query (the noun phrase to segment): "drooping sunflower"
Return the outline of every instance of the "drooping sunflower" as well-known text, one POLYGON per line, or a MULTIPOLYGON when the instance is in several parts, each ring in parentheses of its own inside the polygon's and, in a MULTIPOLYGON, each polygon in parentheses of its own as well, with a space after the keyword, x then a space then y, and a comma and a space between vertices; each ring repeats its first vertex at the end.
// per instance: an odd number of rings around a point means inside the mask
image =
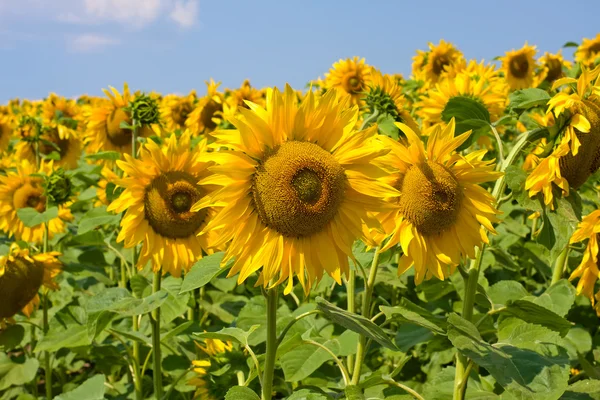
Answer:
POLYGON ((417 55, 413 57, 412 72, 414 79, 424 81, 426 86, 436 83, 439 79, 446 75, 448 71, 454 67, 461 66, 464 62, 464 57, 461 51, 456 48, 453 44, 441 40, 437 46, 433 43, 428 43, 429 51, 417 50, 417 55))
POLYGON ((341 59, 333 64, 332 68, 325 75, 324 88, 329 89, 334 88, 339 91, 350 96, 353 104, 362 104, 363 93, 369 85, 371 80, 372 67, 365 63, 365 59, 356 56, 351 59, 341 59))
POLYGON ((283 93, 276 89, 268 89, 265 109, 249 102, 250 109, 240 109, 241 116, 228 119, 238 129, 217 131, 213 135, 217 140, 214 145, 232 150, 209 153, 219 166, 210 168, 215 174, 200 183, 223 186, 194 206, 197 210, 213 206, 221 208, 204 230, 221 229, 219 243, 231 242, 223 260, 223 265, 235 258, 229 277, 239 273, 238 283, 260 270, 258 283, 270 288, 287 280, 286 294, 293 290, 293 280, 295 275, 306 292, 322 278, 324 271, 341 284, 341 276, 348 273, 348 257, 353 257, 351 250, 354 241, 363 236, 363 221, 373 222, 367 213, 386 205, 380 197, 398 194, 395 189, 377 180, 382 172, 371 162, 387 152, 376 138, 376 126, 356 133, 357 107, 348 108, 349 96, 339 97, 334 89, 318 98, 312 91, 299 103, 295 92, 288 85, 283 93))
POLYGON ((407 107, 408 103, 402 91, 395 78, 389 75, 384 75, 379 71, 373 68, 371 76, 371 81, 368 86, 366 93, 365 102, 369 112, 372 113, 376 110, 381 114, 386 113, 394 118, 396 121, 404 123, 413 129, 418 129, 418 126, 410 114, 407 107))
POLYGON ((390 200, 399 208, 379 213, 388 240, 380 251, 384 251, 399 243, 404 253, 398 264, 398 275, 414 265, 416 284, 433 277, 443 280, 451 275, 462 259, 475 257, 475 248, 488 241, 486 230, 495 233, 492 223, 498 222, 494 198, 479 184, 497 179, 501 174, 494 171, 494 161, 482 160, 487 150, 478 150, 463 156, 456 153, 456 149, 469 138, 470 131, 454 137, 455 122, 453 118, 445 128, 437 127, 428 139, 426 149, 417 133, 405 125, 400 127, 406 134, 408 140, 404 143, 381 137, 391 151, 385 158, 385 162, 396 170, 387 177, 389 184, 400 190, 401 196, 390 200))
POLYGON ((121 230, 117 238, 117 242, 124 242, 125 247, 130 248, 143 241, 143 245, 137 264, 138 268, 142 268, 151 260, 154 271, 158 271, 162 267, 163 274, 169 272, 178 278, 183 270, 188 271, 192 264, 202 256, 202 251, 209 253, 209 234, 198 236, 210 217, 211 210, 192 211, 190 207, 207 193, 207 188, 202 188, 196 183, 210 174, 207 169, 208 164, 200 159, 200 154, 206 147, 206 141, 201 142, 194 151, 190 150, 190 136, 185 134, 177 138, 173 133, 162 147, 150 139, 141 149, 139 160, 125 154, 125 161, 117 161, 117 165, 125 172, 124 177, 113 182, 124 189, 123 193, 109 205, 108 211, 126 212, 121 222, 121 230))
POLYGON ((427 126, 442 122, 442 115, 452 99, 462 97, 475 100, 481 104, 489 111, 492 122, 497 120, 503 112, 507 103, 508 87, 498 76, 493 66, 486 66, 478 64, 478 68, 474 67, 460 71, 454 76, 444 78, 434 85, 421 97, 421 101, 416 104, 418 114, 427 126))
POLYGON ((57 289, 58 287, 53 279, 61 270, 62 263, 57 258, 61 253, 51 252, 31 255, 28 249, 22 249, 15 243, 11 243, 8 255, 0 255, 0 293, 2 293, 2 302, 0 302, 0 324, 11 318, 21 310, 26 316, 30 316, 39 302, 38 291, 43 286, 49 289, 57 289))
POLYGON ((540 83, 545 81, 551 83, 555 81, 560 78, 564 77, 563 67, 568 69, 572 67, 572 63, 564 59, 561 49, 556 54, 552 54, 546 51, 543 56, 539 60, 541 67, 539 74, 537 78, 538 82, 540 83))
POLYGON ((580 63, 587 67, 593 67, 595 63, 600 55, 600 33, 598 33, 595 38, 590 39, 586 38, 583 39, 581 45, 577 49, 574 56, 576 62, 580 63))
POLYGON ((177 129, 184 129, 186 120, 194 108, 194 104, 196 100, 196 93, 194 89, 186 96, 180 96, 172 94, 166 96, 162 99, 160 109, 161 113, 161 117, 167 131, 173 131, 177 129))
POLYGON ((577 89, 575 93, 559 92, 548 102, 548 112, 553 112, 555 118, 564 122, 564 127, 558 142, 549 156, 541 160, 526 180, 525 189, 529 191, 530 198, 541 192, 544 198, 544 203, 554 209, 553 197, 553 187, 556 186, 566 197, 569 193, 569 188, 578 189, 600 166, 600 66, 591 72, 583 67, 582 74, 577 80, 573 78, 563 78, 556 81, 553 86, 553 90, 565 84, 577 83, 577 89))
POLYGON ((505 78, 510 87, 511 90, 515 90, 519 89, 528 88, 532 86, 534 82, 534 72, 536 67, 536 63, 534 57, 537 51, 535 46, 529 46, 526 42, 524 47, 518 50, 514 50, 506 52, 504 57, 501 58, 502 62, 502 71, 504 72, 505 78))
POLYGON ((207 86, 207 94, 203 97, 198 99, 193 110, 189 115, 185 123, 186 128, 188 128, 192 135, 198 135, 204 133, 211 133, 217 126, 217 122, 213 121, 223 109, 224 94, 218 91, 219 83, 215 83, 212 77, 209 82, 205 82, 207 86))
MULTIPOLYGON (((44 194, 43 181, 40 177, 30 175, 36 173, 48 174, 53 168, 53 162, 43 163, 38 171, 35 166, 27 160, 21 160, 17 166, 17 171, 7 171, 7 176, 0 176, 0 230, 7 233, 9 237, 13 236, 18 240, 38 243, 42 242, 45 228, 43 224, 32 227, 27 227, 18 216, 17 209, 29 207, 34 208, 39 212, 44 212, 46 208, 46 198, 44 194)), ((66 228, 65 221, 71 221, 74 217, 66 206, 62 205, 58 207, 58 216, 50 220, 48 224, 49 235, 51 239, 54 234, 64 232, 66 228)))
POLYGON ((219 360, 230 358, 232 354, 233 346, 231 342, 217 339, 205 339, 204 345, 196 342, 196 346, 205 354, 206 358, 199 359, 192 362, 196 376, 188 381, 188 384, 197 387, 194 399, 203 400, 215 400, 223 398, 232 385, 235 385, 237 382, 232 381, 232 375, 227 374, 211 375, 209 372, 212 366, 214 371, 219 368, 219 360))
POLYGON ((600 276, 600 271, 598 265, 599 240, 600 222, 600 210, 596 210, 583 218, 570 240, 570 244, 581 242, 588 240, 581 263, 572 273, 569 279, 572 280, 579 278, 577 285, 577 294, 582 294, 589 298, 593 306, 595 305, 596 312, 600 315, 600 303, 595 302, 600 299, 600 291, 594 294, 594 288, 597 281, 600 276))
MULTIPOLYGON (((103 151, 116 151, 127 154, 131 153, 132 139, 133 130, 121 126, 122 122, 131 125, 132 119, 129 111, 123 109, 128 106, 134 97, 130 92, 128 85, 125 82, 122 95, 113 87, 109 87, 110 91, 103 89, 103 91, 109 99, 102 99, 97 101, 91 107, 87 108, 87 128, 85 141, 87 146, 87 153, 93 153, 103 151)), ((151 127, 145 126, 137 133, 141 137, 151 136, 153 132, 151 127)))
MULTIPOLYGON (((48 156, 54 153, 58 153, 58 159, 54 159, 54 165, 69 169, 73 169, 77 167, 78 161, 81 155, 83 145, 78 132, 74 130, 59 124, 51 123, 51 125, 43 127, 40 137, 39 148, 39 155, 48 156)), ((32 163, 36 163, 36 146, 39 146, 35 142, 28 140, 22 140, 16 146, 16 150, 17 156, 21 159, 27 159, 32 163)))

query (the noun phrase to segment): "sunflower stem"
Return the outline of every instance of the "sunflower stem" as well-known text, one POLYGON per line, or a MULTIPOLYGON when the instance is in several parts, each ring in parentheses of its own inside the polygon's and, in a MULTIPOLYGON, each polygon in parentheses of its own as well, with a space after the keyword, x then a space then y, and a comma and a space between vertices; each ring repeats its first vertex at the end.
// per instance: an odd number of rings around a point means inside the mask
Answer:
POLYGON ((372 114, 368 116, 368 117, 364 119, 359 129, 359 131, 361 131, 367 127, 370 126, 371 122, 373 122, 377 118, 379 114, 379 110, 376 108, 375 108, 372 114))
POLYGON ((137 158, 137 147, 136 149, 137 141, 137 128, 135 119, 133 119, 132 122, 132 147, 131 154, 133 159, 137 158))
MULTIPOLYGON (((348 278, 346 282, 347 300, 347 311, 351 313, 355 313, 355 285, 356 273, 354 269, 350 269, 348 278)), ((352 374, 353 370, 354 356, 351 354, 347 356, 347 367, 350 374, 352 374)))
POLYGON ((568 243, 556 259, 555 263, 552 277, 551 286, 557 283, 562 277, 564 273, 565 268, 568 262, 568 257, 570 250, 568 243))
POLYGON ((266 291, 267 305, 267 329, 266 352, 262 384, 262 400, 271 400, 272 396, 273 381, 277 347, 277 336, 276 331, 278 296, 278 288, 276 286, 266 291))
MULTIPOLYGON (((52 400, 53 397, 52 392, 52 369, 50 355, 50 351, 44 351, 43 356, 44 354, 45 370, 45 382, 46 400, 52 400)), ((48 306, 49 300, 46 292, 42 295, 43 303, 43 331, 45 336, 49 330, 48 313, 48 306)))
MULTIPOLYGON (((153 353, 153 367, 154 389, 154 395, 156 399, 161 399, 163 396, 162 373, 161 362, 161 350, 160 327, 160 306, 151 312, 152 335, 153 353)), ((159 291, 161 287, 162 269, 161 267, 154 273, 153 286, 153 294, 159 291)))
MULTIPOLYGON (((363 294, 362 309, 362 316, 370 320, 371 300, 376 278, 380 255, 380 246, 377 246, 375 250, 374 256, 367 281, 365 283, 365 289, 363 294)), ((366 338, 361 335, 359 339, 354 367, 352 373, 351 385, 357 386, 359 382, 362 364, 363 363, 367 348, 366 343, 366 338)))

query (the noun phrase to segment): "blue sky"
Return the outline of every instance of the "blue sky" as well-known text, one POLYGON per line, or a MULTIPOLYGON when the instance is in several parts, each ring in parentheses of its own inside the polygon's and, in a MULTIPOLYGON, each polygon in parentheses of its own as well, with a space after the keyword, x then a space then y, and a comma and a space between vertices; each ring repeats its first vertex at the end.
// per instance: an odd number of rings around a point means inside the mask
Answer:
MULTIPOLYGON (((411 60, 417 49, 425 49, 429 41, 437 42, 442 38, 452 42, 470 58, 490 60, 508 50, 521 47, 525 41, 538 46, 539 56, 545 51, 557 51, 567 40, 580 42, 583 37, 594 37, 599 31, 600 0, 585 0, 569 3, 554 0, 540 1, 391 1, 319 0, 309 1, 271 0, 267 1, 199 0, 0 0, 0 104, 13 97, 42 98, 52 91, 69 97, 82 94, 101 95, 101 89, 111 85, 120 88, 125 80, 136 90, 184 93, 196 88, 200 94, 205 92, 204 81, 212 77, 227 87, 237 87, 247 77, 256 87, 281 86, 287 82, 300 89, 308 81, 323 75, 335 60, 358 55, 387 73, 400 72, 409 76, 411 60)), ((573 49, 565 49, 565 54, 571 58, 573 49)))

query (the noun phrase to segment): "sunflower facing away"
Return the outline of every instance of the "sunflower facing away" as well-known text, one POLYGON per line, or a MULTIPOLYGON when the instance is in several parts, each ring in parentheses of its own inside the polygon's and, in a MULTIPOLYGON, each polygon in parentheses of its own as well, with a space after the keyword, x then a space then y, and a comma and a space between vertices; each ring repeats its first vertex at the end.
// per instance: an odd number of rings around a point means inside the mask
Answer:
POLYGON ((201 142, 195 151, 190 150, 190 135, 183 135, 177 138, 173 133, 162 147, 150 139, 141 150, 139 159, 135 159, 125 153, 125 161, 117 161, 117 165, 125 172, 124 178, 113 181, 116 185, 125 188, 124 192, 110 204, 107 211, 126 212, 121 221, 121 230, 117 238, 118 242, 124 242, 125 247, 130 248, 143 241, 143 246, 137 264, 138 268, 143 268, 148 261, 152 261, 153 270, 157 271, 162 267, 163 274, 169 272, 176 277, 180 276, 182 269, 188 271, 192 264, 202 256, 202 251, 208 251, 208 235, 198 236, 210 214, 211 210, 191 211, 190 207, 207 193, 206 188, 202 188, 196 183, 208 175, 207 164, 199 159, 199 152, 205 148, 205 142, 201 142))
POLYGON ((205 82, 207 86, 207 94, 203 97, 198 99, 195 107, 186 120, 185 125, 194 136, 204 133, 211 133, 217 126, 217 122, 213 121, 223 110, 223 103, 224 97, 222 93, 218 91, 220 83, 215 83, 212 78, 209 82, 205 82))
POLYGON ((533 84, 536 65, 534 58, 537 51, 535 46, 529 46, 526 42, 524 47, 518 50, 513 50, 505 53, 505 56, 501 58, 502 62, 502 71, 504 72, 506 80, 512 90, 527 88, 531 87, 533 84))
POLYGON ((51 252, 34 255, 30 255, 29 250, 20 248, 16 243, 12 243, 8 255, 0 255, 0 293, 2 293, 2 302, 0 302, 0 323, 10 318, 21 310, 25 315, 29 316, 39 302, 38 291, 42 285, 50 289, 58 289, 53 279, 61 270, 62 265, 57 258, 61 254, 57 252, 51 252))
MULTIPOLYGON (((52 169, 52 162, 42 164, 38 172, 34 165, 27 160, 22 160, 17 166, 17 171, 8 171, 6 176, 0 176, 0 230, 5 231, 10 237, 14 236, 18 240, 23 240, 29 242, 41 243, 45 229, 43 224, 32 227, 27 227, 18 216, 17 209, 29 207, 34 208, 39 212, 44 212, 46 208, 46 199, 44 192, 42 178, 30 175, 37 172, 42 173, 49 173, 52 169)), ((66 206, 59 206, 58 216, 49 221, 48 226, 50 239, 56 233, 61 233, 65 231, 66 227, 65 221, 71 221, 74 217, 66 206)))
POLYGON ((547 158, 542 159, 526 180, 525 189, 529 191, 530 198, 541 192, 544 198, 544 203, 553 209, 553 188, 554 184, 567 197, 569 193, 569 186, 577 190, 600 166, 600 66, 591 72, 583 67, 581 76, 577 80, 573 78, 563 78, 556 81, 553 86, 553 90, 564 84, 576 83, 577 89, 574 93, 558 92, 548 103, 548 112, 553 112, 554 116, 565 120, 565 127, 559 140, 551 154, 547 158))
POLYGON ((593 67, 596 61, 600 55, 600 33, 598 33, 596 37, 591 39, 584 38, 581 45, 577 49, 574 56, 576 62, 580 63, 587 67, 593 67))
POLYGON ((482 242, 488 243, 486 229, 495 234, 492 223, 499 221, 496 216, 500 212, 494 208, 495 199, 479 184, 497 179, 501 174, 494 171, 493 161, 483 160, 486 150, 475 151, 463 156, 456 153, 456 149, 469 138, 470 131, 454 138, 454 119, 443 129, 438 126, 431 135, 425 148, 417 133, 405 125, 399 127, 407 134, 407 142, 401 143, 384 136, 380 138, 392 149, 384 161, 397 171, 388 176, 387 181, 401 192, 401 196, 391 200, 399 208, 378 214, 389 239, 380 251, 384 251, 399 243, 404 253, 399 262, 398 275, 414 265, 416 285, 433 276, 442 280, 450 276, 463 257, 473 258, 475 247, 480 247, 482 242))
POLYGON ((362 104, 361 100, 364 95, 363 93, 370 84, 372 67, 366 64, 364 58, 360 59, 356 56, 351 59, 341 59, 333 65, 329 72, 325 74, 325 80, 324 84, 326 89, 334 88, 350 96, 353 104, 362 104))
POLYGON ((161 101, 160 111, 161 113, 161 117, 167 131, 173 131, 177 129, 184 129, 186 120, 194 108, 194 104, 196 100, 196 93, 194 89, 186 96, 180 96, 172 94, 164 97, 161 101))
POLYGON ((439 44, 428 43, 429 51, 417 50, 417 55, 413 57, 412 72, 414 78, 425 82, 426 86, 437 82, 442 77, 446 75, 451 68, 458 67, 465 61, 463 55, 453 44, 440 40, 439 44))
POLYGON ((195 341, 197 347, 208 357, 192 361, 196 375, 195 377, 188 381, 188 384, 197 388, 193 399, 204 400, 217 400, 224 397, 231 386, 238 382, 233 380, 233 376, 227 374, 211 375, 209 372, 212 366, 214 371, 219 368, 219 360, 229 358, 232 354, 233 346, 231 342, 217 339, 205 339, 204 345, 195 341))
POLYGON ((375 179, 384 172, 372 165, 372 161, 387 152, 376 139, 376 127, 360 132, 354 130, 358 114, 357 107, 347 108, 349 97, 339 98, 333 89, 318 98, 311 91, 299 105, 295 92, 287 85, 283 94, 274 88, 267 91, 266 109, 250 103, 250 109, 240 109, 241 117, 229 119, 237 130, 222 130, 214 133, 217 147, 225 147, 232 150, 211 153, 212 158, 219 165, 210 169, 215 174, 200 183, 223 186, 197 204, 194 209, 216 206, 221 209, 204 230, 221 229, 219 244, 230 242, 222 265, 235 258, 229 277, 239 273, 238 282, 242 282, 256 271, 261 270, 257 285, 274 286, 287 280, 286 294, 293 290, 293 279, 296 275, 306 293, 326 272, 340 284, 342 275, 348 273, 348 257, 353 257, 351 250, 354 241, 363 236, 363 221, 373 222, 366 213, 386 205, 380 198, 397 195, 397 190, 375 179))
POLYGON ((543 57, 540 57, 539 61, 541 68, 538 78, 539 82, 543 82, 544 81, 552 83, 558 79, 564 77, 563 67, 568 69, 572 67, 572 63, 564 59, 561 49, 556 54, 552 54, 548 52, 544 53, 543 57))

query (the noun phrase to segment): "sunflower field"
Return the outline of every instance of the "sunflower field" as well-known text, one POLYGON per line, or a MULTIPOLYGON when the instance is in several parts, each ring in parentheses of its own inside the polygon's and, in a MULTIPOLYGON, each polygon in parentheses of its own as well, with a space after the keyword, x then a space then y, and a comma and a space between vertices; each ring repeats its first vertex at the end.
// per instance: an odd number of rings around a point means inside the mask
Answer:
POLYGON ((224 89, 211 78, 205 94, 165 94, 110 87, 102 97, 65 98, 53 93, 41 101, 15 99, 0 107, 0 400, 198 399, 203 400, 463 399, 600 400, 600 292, 596 286, 600 275, 600 33, 595 38, 569 43, 556 53, 541 54, 529 43, 489 62, 470 59, 453 44, 443 41, 416 52, 410 78, 382 72, 359 57, 337 60, 325 74, 302 88, 255 88, 247 80, 237 89, 224 89))

